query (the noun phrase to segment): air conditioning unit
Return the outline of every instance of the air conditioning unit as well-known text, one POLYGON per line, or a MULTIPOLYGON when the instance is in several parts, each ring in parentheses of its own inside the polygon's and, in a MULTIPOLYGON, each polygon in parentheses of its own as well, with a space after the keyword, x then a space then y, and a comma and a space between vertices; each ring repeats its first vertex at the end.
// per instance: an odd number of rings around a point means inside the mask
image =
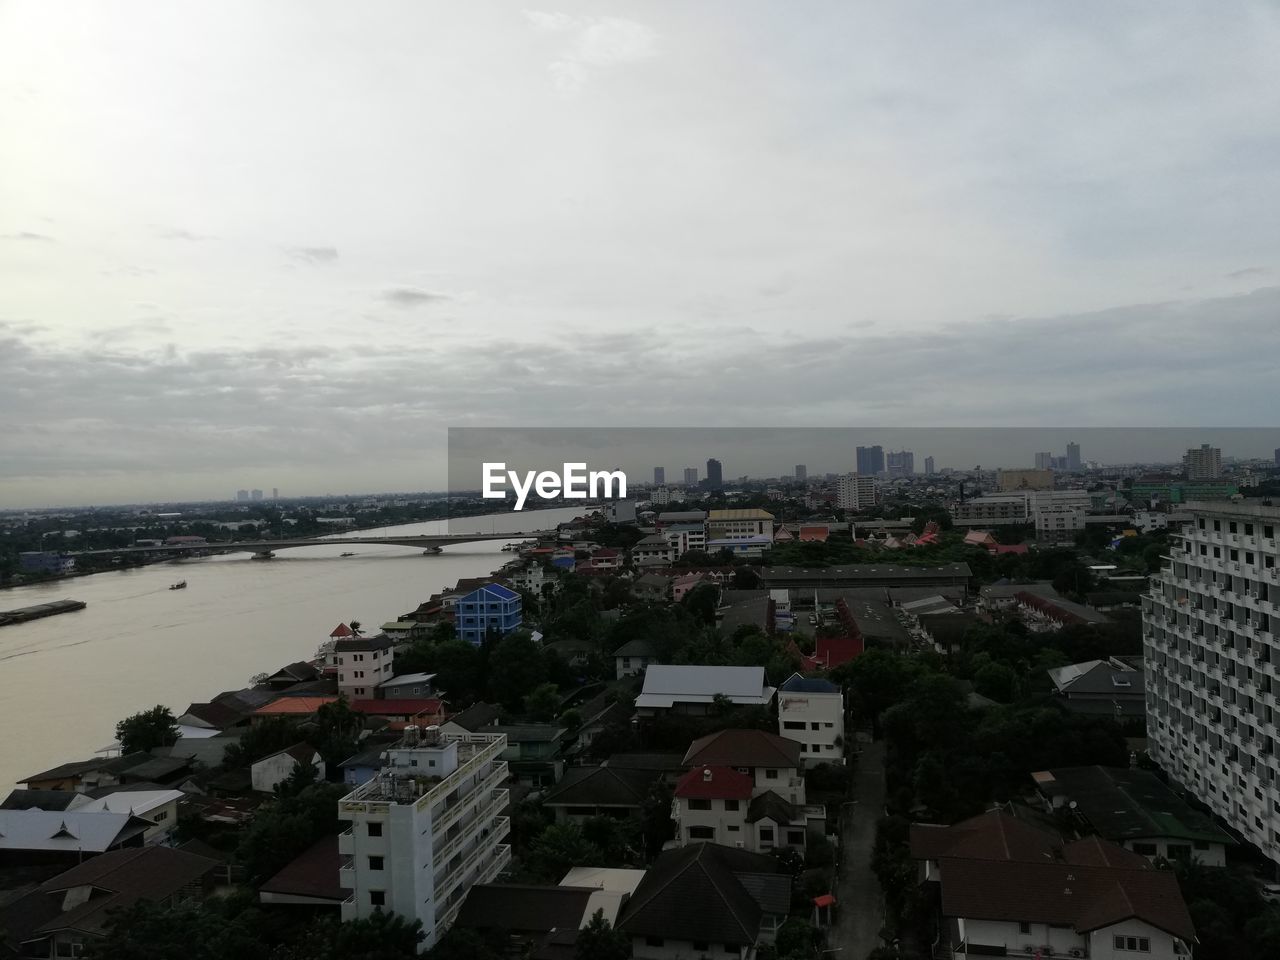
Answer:
POLYGON ((1032 944, 1024 944, 1022 947, 1022 952, 1029 955, 1034 955, 1037 949, 1036 945, 1032 944))
POLYGON ((740 849, 744 848, 744 840, 736 840, 735 843, 735 847, 740 849))
POLYGON ((1068 953, 1070 957, 1077 958, 1082 958, 1086 955, 1082 948, 1071 948, 1068 953))

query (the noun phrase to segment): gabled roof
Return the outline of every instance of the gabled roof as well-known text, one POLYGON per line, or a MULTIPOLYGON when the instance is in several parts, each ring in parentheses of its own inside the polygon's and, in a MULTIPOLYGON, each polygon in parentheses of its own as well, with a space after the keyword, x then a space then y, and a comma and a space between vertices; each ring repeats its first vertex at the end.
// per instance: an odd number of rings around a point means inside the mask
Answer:
POLYGON ((25 810, 30 809, 51 810, 65 810, 71 801, 83 795, 69 790, 13 789, 0 805, 0 809, 9 810, 25 810))
POLYGON ((335 645, 334 649, 336 653, 381 651, 389 649, 395 646, 396 641, 384 634, 379 634, 371 637, 351 637, 338 640, 335 645))
POLYGON ((286 680, 297 682, 312 680, 318 676, 318 672, 313 664, 303 661, 299 661, 284 666, 266 679, 268 683, 279 680, 286 680))
POLYGON ((828 680, 820 678, 807 678, 798 673, 795 673, 779 686, 779 690, 784 692, 840 694, 840 687, 828 680))
POLYGON ((27 810, 0 810, 0 850, 29 850, 33 851, 102 853, 151 827, 149 822, 125 813, 27 810))
POLYGON ((315 763, 318 752, 315 748, 305 743, 298 743, 276 752, 255 762, 254 766, 279 756, 288 756, 301 765, 309 765, 315 763))
POLYGON ((338 696, 322 696, 316 697, 302 696, 296 697, 282 696, 277 699, 257 709, 254 713, 259 716, 276 716, 287 715, 296 716, 313 714, 322 706, 337 701, 338 696))
POLYGON ((468 731, 473 732, 488 727, 494 723, 500 715, 500 708, 494 704, 479 702, 464 710, 451 716, 448 722, 468 731))
POLYGON ((709 766, 799 768, 800 764, 800 752, 798 743, 765 731, 750 729, 729 729, 713 733, 694 741, 686 753, 683 761, 686 766, 709 766))
POLYGON ((168 789, 142 791, 126 790, 116 790, 94 799, 85 798, 68 808, 77 811, 119 813, 145 817, 152 811, 174 802, 181 801, 186 796, 181 791, 168 789))
POLYGON ((480 930, 497 929, 519 934, 548 933, 554 930, 569 930, 575 935, 581 925, 586 906, 594 890, 588 887, 546 886, 523 884, 476 884, 470 889, 455 921, 456 926, 480 930))
POLYGON ((459 602, 466 601, 478 594, 487 597, 507 601, 520 599, 520 594, 513 590, 498 583, 487 583, 459 597, 459 602))
POLYGON ((672 939, 739 945, 754 944, 759 937, 762 908, 739 874, 780 874, 782 865, 775 858, 709 843, 697 843, 661 853, 637 888, 619 920, 618 928, 632 936, 659 936, 672 939))
POLYGON ((549 806, 597 806, 640 807, 646 799, 649 789, 656 780, 655 773, 633 769, 619 769, 605 765, 591 767, 572 767, 566 770, 562 780, 545 795, 543 804, 549 806))
POLYGON ((401 699, 356 700, 351 703, 351 709, 357 713, 376 716, 403 715, 411 716, 440 714, 444 707, 444 701, 438 698, 399 698, 401 699))
POLYGON ((641 638, 637 638, 626 643, 615 650, 613 657, 653 657, 657 655, 657 647, 652 641, 641 638))
POLYGON ((912 823, 910 830, 910 850, 913 858, 935 860, 945 857, 991 860, 1014 860, 1024 862, 1053 862, 1061 842, 1058 836, 1019 820, 1002 810, 992 810, 951 826, 912 823))
POLYGON ((686 799, 729 799, 750 800, 754 784, 752 777, 727 766, 696 766, 681 778, 674 789, 674 797, 686 799))
POLYGON ((339 882, 341 860, 345 859, 340 855, 338 836, 333 834, 318 841, 284 867, 259 888, 261 892, 334 901, 339 903, 348 897, 352 891, 341 886, 339 882))
POLYGON ((330 638, 343 638, 350 637, 355 635, 351 628, 345 623, 339 623, 337 627, 330 634, 330 638))
POLYGON ((824 669, 833 669, 859 656, 864 650, 864 642, 862 638, 841 635, 836 637, 819 637, 816 641, 814 659, 818 661, 824 669))
POLYGON ((16 782, 25 783, 66 779, 79 776, 87 772, 95 771, 106 765, 108 758, 99 758, 90 760, 68 762, 38 773, 19 778, 16 782))
POLYGON ((754 797, 749 804, 746 820, 752 824, 763 819, 769 819, 779 824, 790 824, 800 818, 800 813, 795 806, 770 789, 754 797))
POLYGON ((179 722, 186 721, 191 725, 200 725, 220 730, 225 729, 241 721, 249 710, 237 709, 225 702, 209 702, 207 703, 191 703, 185 712, 178 718, 179 722), (200 722, 195 724, 190 724, 191 719, 200 722))
POLYGON ((417 672, 419 673, 405 674, 393 677, 378 684, 379 687, 389 687, 410 684, 428 684, 438 675, 434 673, 417 672))

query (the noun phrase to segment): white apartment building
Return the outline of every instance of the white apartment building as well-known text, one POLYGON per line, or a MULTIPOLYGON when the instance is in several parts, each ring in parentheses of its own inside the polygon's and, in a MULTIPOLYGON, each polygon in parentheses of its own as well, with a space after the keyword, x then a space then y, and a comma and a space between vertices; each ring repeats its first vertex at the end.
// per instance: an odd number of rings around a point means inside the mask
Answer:
POLYGON ((774 532, 774 516, 766 511, 756 508, 749 509, 735 509, 713 510, 708 512, 706 526, 708 539, 731 540, 746 540, 765 536, 772 543, 774 532))
POLYGON ((1020 524, 1028 522, 1028 505, 1026 495, 1019 493, 1012 493, 979 497, 953 504, 950 511, 954 522, 961 526, 983 526, 1001 523, 1010 524, 1020 524))
POLYGON ((800 759, 806 767, 822 763, 844 764, 844 710, 843 695, 839 686, 824 679, 807 679, 796 673, 780 686, 778 694, 779 722, 779 735, 800 744, 800 759))
POLYGON ((703 552, 706 548, 706 535, 705 526, 701 523, 681 523, 664 528, 662 533, 667 539, 677 558, 691 551, 703 552))
POLYGON ((837 507, 846 510, 858 510, 875 505, 878 499, 878 487, 874 477, 866 474, 850 473, 839 476, 837 486, 837 507))
POLYGON ((432 947, 455 918, 471 886, 492 881, 510 863, 511 847, 501 842, 509 832, 509 818, 500 814, 508 806, 507 764, 498 759, 508 744, 503 733, 446 733, 435 727, 409 727, 402 740, 386 749, 383 772, 339 800, 339 819, 351 821, 351 827, 339 837, 341 885, 354 892, 341 906, 343 921, 365 917, 380 909, 421 920, 426 937, 420 949, 432 947))
POLYGON ((1208 444, 1202 444, 1200 448, 1189 448, 1183 458, 1184 471, 1188 480, 1206 480, 1220 478, 1222 473, 1221 449, 1212 447, 1208 444))
POLYGON ((1192 517, 1142 603, 1149 752, 1168 774, 1273 861, 1280 863, 1280 590, 1280 509, 1269 501, 1192 503, 1186 507, 1192 517))

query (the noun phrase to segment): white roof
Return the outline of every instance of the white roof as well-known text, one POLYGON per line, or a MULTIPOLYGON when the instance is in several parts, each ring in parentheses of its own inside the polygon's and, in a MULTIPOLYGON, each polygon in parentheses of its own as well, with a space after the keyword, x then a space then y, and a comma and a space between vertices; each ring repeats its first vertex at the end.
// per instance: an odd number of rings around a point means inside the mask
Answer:
POLYGON ((654 665, 647 667, 642 691, 635 701, 636 707, 670 708, 675 702, 711 702, 717 694, 724 695, 737 704, 767 705, 772 699, 775 689, 766 685, 764 669, 760 667, 673 665, 654 665))
POLYGON ((179 723, 179 739, 206 739, 215 737, 221 735, 222 731, 212 727, 188 725, 179 723))
POLYGON ((1103 662, 1099 660, 1091 660, 1076 664, 1071 664, 1057 668, 1052 668, 1047 671, 1055 685, 1060 691, 1071 684, 1103 662))
POLYGON ((382 687, 395 686, 414 683, 428 683, 438 674, 432 673, 421 673, 416 673, 397 676, 382 682, 378 686, 382 687))
POLYGON ((614 924, 625 900, 632 895, 645 875, 646 870, 581 866, 571 868, 561 881, 560 886, 590 887, 596 890, 589 898, 582 920, 582 927, 588 926, 597 910, 603 911, 604 919, 614 924))
POLYGON ((0 850, 24 850, 105 852, 115 843, 132 818, 128 814, 75 811, 49 811, 30 809, 26 810, 0 810, 0 850))
POLYGON ((148 813, 175 801, 181 800, 184 796, 180 790, 161 790, 157 791, 119 791, 94 799, 80 794, 67 808, 76 812, 94 813, 101 812, 117 814, 131 814, 145 818, 148 813))

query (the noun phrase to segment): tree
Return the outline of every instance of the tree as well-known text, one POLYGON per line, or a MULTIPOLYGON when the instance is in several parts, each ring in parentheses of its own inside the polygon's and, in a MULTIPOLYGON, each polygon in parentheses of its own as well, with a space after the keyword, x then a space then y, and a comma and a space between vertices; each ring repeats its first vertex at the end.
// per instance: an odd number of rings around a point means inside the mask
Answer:
POLYGON ((1009 703, 1015 699, 1017 687, 1017 676, 1011 668, 1002 663, 990 662, 980 668, 973 676, 975 691, 981 695, 1003 703, 1009 703))
POLYGON ((489 935, 484 935, 472 929, 455 925, 426 953, 427 960, 502 960, 505 954, 505 944, 500 941, 505 937, 500 931, 489 935))
POLYGON ((318 784, 304 788, 294 796, 282 796, 263 805, 241 835, 237 853, 251 881, 261 882, 266 880, 323 836, 338 832, 338 800, 349 790, 345 784, 318 784))
POLYGON ((493 649, 490 659, 489 689, 495 699, 512 710, 519 710, 525 695, 543 682, 546 676, 546 666, 538 646, 529 636, 519 633, 514 633, 499 641, 493 649))
POLYGON ((216 899, 173 907, 164 907, 151 900, 141 899, 122 909, 109 913, 103 937, 90 939, 86 944, 84 956, 93 960, 170 960, 176 956, 188 960, 268 960, 268 949, 255 928, 258 912, 252 900, 233 896, 224 900, 216 899))
POLYGON ((531 719, 537 722, 549 722, 554 718, 560 703, 560 697, 557 686, 553 683, 543 683, 532 690, 524 699, 525 711, 531 719))
POLYGON ((818 931, 808 922, 797 917, 791 917, 785 921, 778 930, 776 938, 776 950, 779 958, 809 958, 815 956, 818 948, 818 931))
POLYGON ((341 922, 336 917, 326 916, 305 926, 302 935, 287 946, 275 951, 270 960, 417 960, 417 946, 424 938, 421 921, 416 919, 410 921, 396 913, 378 910, 368 917, 341 922))
POLYGON ((614 928, 604 917, 602 909, 597 909, 588 924, 579 931, 575 945, 575 960, 627 960, 632 954, 630 937, 614 928))
POLYGON ((599 862, 603 857, 603 853, 596 845, 587 840, 581 827, 574 823, 551 825, 530 843, 528 861, 530 871, 548 882, 558 882, 571 866, 599 862))
POLYGON ((115 732, 123 753, 148 752, 155 748, 173 745, 179 737, 179 730, 174 716, 168 707, 157 705, 151 709, 131 716, 117 723, 115 732))
POLYGON ((714 626, 715 622, 715 613, 718 602, 719 592, 719 587, 711 583, 700 583, 682 597, 681 603, 684 607, 697 621, 714 626))

